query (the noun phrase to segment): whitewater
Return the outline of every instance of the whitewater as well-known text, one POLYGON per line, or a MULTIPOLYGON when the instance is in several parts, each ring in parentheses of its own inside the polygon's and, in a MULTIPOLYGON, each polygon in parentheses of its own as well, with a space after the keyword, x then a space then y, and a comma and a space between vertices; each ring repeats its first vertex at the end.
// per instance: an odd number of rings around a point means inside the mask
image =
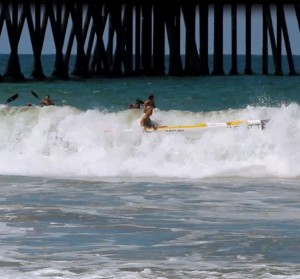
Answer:
POLYGON ((298 77, 252 75, 254 76, 173 78, 167 77, 54 81, 29 81, 22 83, 1 83, 0 128, 0 257, 1 279, 11 279, 205 279, 273 279, 300 278, 300 251, 299 247, 300 213, 299 199, 300 147, 300 81, 298 77), (138 123, 144 112, 127 108, 136 99, 145 99, 154 93, 156 106, 151 119, 158 125, 195 125, 201 123, 216 123, 229 121, 269 119, 265 129, 243 125, 238 128, 209 128, 190 133, 144 132, 138 123), (31 94, 32 89, 41 98, 49 94, 57 105, 49 107, 40 107, 38 98, 31 94), (17 93, 18 98, 5 105, 5 100, 17 93))
POLYGON ((298 177, 300 173, 300 154, 298 150, 300 142, 300 126, 298 120, 300 116, 300 107, 296 103, 277 108, 257 107, 200 113, 173 110, 167 111, 156 109, 152 118, 154 122, 160 125, 193 125, 204 122, 209 123, 227 121, 253 119, 270 119, 265 130, 243 127, 237 129, 225 128, 212 128, 194 133, 169 134, 165 133, 147 133, 139 126, 142 110, 125 110, 117 112, 109 112, 97 109, 84 111, 70 106, 36 107, 9 107, 4 105, 0 107, 1 122, 0 127, 0 169, 2 175, 47 176, 62 177, 155 177, 178 178, 237 177, 298 177))

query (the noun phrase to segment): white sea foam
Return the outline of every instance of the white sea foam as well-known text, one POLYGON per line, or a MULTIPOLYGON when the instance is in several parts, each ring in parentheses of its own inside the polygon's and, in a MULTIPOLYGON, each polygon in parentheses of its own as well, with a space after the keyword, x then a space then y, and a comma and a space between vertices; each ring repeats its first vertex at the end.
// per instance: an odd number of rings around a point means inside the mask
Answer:
POLYGON ((167 177, 194 178, 224 176, 245 176, 298 177, 300 173, 300 153, 299 149, 300 139, 300 124, 298 120, 300 116, 300 107, 294 103, 287 106, 275 107, 248 107, 244 109, 195 113, 187 111, 162 111, 157 108, 152 117, 153 121, 161 125, 186 125, 204 122, 217 122, 250 119, 271 119, 266 130, 254 129, 205 129, 197 134, 179 133, 174 134, 160 133, 143 133, 138 123, 143 111, 135 110, 128 110, 117 112, 108 112, 97 110, 82 111, 71 107, 53 107, 41 108, 31 107, 25 108, 0 106, 0 114, 2 119, 0 125, 0 174, 41 176, 82 177, 103 177, 108 176, 145 177, 167 177))

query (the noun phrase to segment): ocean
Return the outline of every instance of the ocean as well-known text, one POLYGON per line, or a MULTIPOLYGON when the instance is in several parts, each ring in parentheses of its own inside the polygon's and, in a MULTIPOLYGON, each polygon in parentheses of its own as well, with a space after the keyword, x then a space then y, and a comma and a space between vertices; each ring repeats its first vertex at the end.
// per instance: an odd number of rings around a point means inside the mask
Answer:
MULTIPOLYGON (((0 84, 0 116, 0 258, 1 278, 6 279, 109 279, 189 279, 300 278, 300 105, 300 76, 264 76, 258 71, 253 75, 232 76, 104 78, 34 81, 15 83, 4 82, 0 84), (157 125, 188 125, 250 119, 270 119, 266 129, 204 129, 197 133, 145 133, 139 126, 142 110, 127 108, 136 99, 145 99, 154 93, 156 105, 152 118, 157 125), (38 98, 33 95, 32 90, 41 98, 49 94, 57 105, 50 107, 40 107, 38 98), (5 101, 17 92, 19 97, 5 106, 5 101)), ((25 56, 22 64, 24 75, 30 75, 31 65, 25 56)), ((253 65, 258 70, 260 57, 253 65)))

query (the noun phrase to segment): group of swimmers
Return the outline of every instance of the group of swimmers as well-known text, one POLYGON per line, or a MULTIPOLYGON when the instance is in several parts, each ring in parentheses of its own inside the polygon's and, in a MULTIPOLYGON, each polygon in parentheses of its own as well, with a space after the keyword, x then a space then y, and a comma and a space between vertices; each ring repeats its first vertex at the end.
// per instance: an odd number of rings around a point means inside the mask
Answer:
POLYGON ((134 109, 140 109, 141 107, 141 105, 143 105, 144 113, 140 121, 140 125, 145 129, 150 128, 156 128, 156 126, 152 123, 151 118, 150 118, 153 112, 153 110, 155 107, 154 95, 150 95, 147 100, 143 101, 142 101, 138 99, 136 101, 134 104, 130 104, 129 108, 134 109))
MULTIPOLYGON (((145 129, 149 128, 153 128, 156 129, 156 126, 152 123, 151 118, 150 118, 152 114, 155 107, 154 95, 153 94, 149 96, 147 100, 143 101, 139 99, 137 99, 135 104, 131 104, 129 107, 132 109, 140 109, 142 104, 143 105, 144 113, 140 121, 140 125, 145 129)), ((54 105, 54 103, 52 99, 51 99, 49 95, 46 95, 45 98, 40 100, 40 105, 43 106, 50 106, 54 105)))
MULTIPOLYGON (((153 128, 156 129, 156 126, 152 123, 151 118, 150 118, 152 114, 155 107, 154 95, 153 94, 149 96, 147 100, 143 101, 139 99, 138 98, 134 104, 130 104, 129 108, 132 109, 140 109, 142 104, 143 106, 144 114, 140 120, 140 125, 145 129, 149 128, 153 128)), ((46 95, 45 98, 41 99, 38 96, 35 92, 32 92, 35 97, 39 99, 40 99, 40 105, 43 106, 51 106, 55 105, 53 100, 51 99, 49 95, 46 95)), ((14 100, 18 97, 18 94, 16 94, 12 96, 5 102, 8 103, 14 100)), ((28 106, 32 106, 31 102, 30 104, 29 102, 28 106)))

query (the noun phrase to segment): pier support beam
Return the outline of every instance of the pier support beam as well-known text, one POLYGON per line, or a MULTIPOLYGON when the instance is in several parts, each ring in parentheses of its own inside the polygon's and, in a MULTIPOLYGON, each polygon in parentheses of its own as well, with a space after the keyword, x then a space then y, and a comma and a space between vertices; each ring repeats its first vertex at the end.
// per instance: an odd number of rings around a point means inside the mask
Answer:
POLYGON ((143 4, 142 9, 142 33, 143 35, 141 39, 142 41, 141 57, 142 59, 142 67, 144 74, 149 75, 153 74, 152 73, 152 62, 151 64, 152 58, 152 8, 152 4, 148 1, 143 4))
POLYGON ((200 29, 200 35, 199 33, 200 41, 200 74, 203 75, 208 75, 209 73, 208 58, 208 13, 209 7, 207 3, 200 3, 199 5, 200 23, 199 21, 200 26, 199 31, 200 29))
POLYGON ((267 75, 268 73, 268 30, 267 13, 266 8, 267 10, 267 4, 263 4, 262 19, 263 17, 262 34, 263 38, 262 39, 262 73, 263 75, 267 75))
POLYGON ((246 51, 246 63, 244 73, 248 75, 252 75, 253 73, 252 69, 251 52, 251 4, 249 4, 247 3, 245 7, 246 9, 246 13, 245 17, 246 23, 246 32, 245 37, 246 43, 245 41, 246 51))
POLYGON ((270 71, 269 60, 272 55, 275 75, 284 75, 283 59, 287 59, 289 75, 296 75, 292 46, 290 29, 285 16, 295 16, 300 32, 300 6, 297 0, 277 1, 224 1, 191 1, 177 0, 168 5, 156 0, 143 1, 135 0, 108 1, 56 0, 2 0, 0 4, 0 45, 5 40, 8 47, 8 56, 4 69, 0 69, 0 81, 24 80, 20 52, 20 44, 24 45, 24 38, 30 42, 26 45, 26 53, 32 53, 33 64, 30 78, 45 80, 42 60, 45 38, 54 42, 54 55, 52 76, 59 79, 68 79, 70 74, 83 78, 98 77, 119 77, 144 75, 149 76, 162 76, 166 74, 172 76, 224 75, 224 51, 231 51, 231 62, 230 75, 238 75, 238 53, 245 52, 244 74, 253 75, 252 62, 252 35, 255 35, 252 26, 252 12, 262 9, 262 43, 262 59, 262 72, 265 76, 270 71), (238 40, 239 34, 245 34, 245 47, 241 50, 238 40), (231 21, 231 29, 224 35, 224 24, 231 21), (240 15, 245 23, 239 26, 237 20, 240 15), (245 5, 245 13, 241 13, 240 5, 245 5), (228 6, 232 14, 223 13, 228 6), (292 10, 291 14, 287 14, 288 10, 292 10), (68 68, 72 68, 71 74, 68 68), (213 59, 211 64, 210 55, 213 59), (74 65, 69 64, 74 61, 74 65))
POLYGON ((165 68, 164 64, 165 60, 165 37, 164 10, 164 6, 165 4, 161 2, 156 2, 153 6, 153 19, 154 17, 153 27, 153 72, 156 76, 160 76, 165 74, 165 68))
POLYGON ((215 75, 224 75, 223 62, 223 4, 217 3, 214 6, 214 53, 213 70, 212 74, 215 75))
POLYGON ((272 50, 274 65, 275 71, 275 75, 281 75, 282 73, 280 68, 279 67, 278 58, 277 49, 274 32, 271 14, 270 9, 270 5, 268 4, 264 6, 264 10, 266 18, 267 27, 269 32, 269 36, 272 50))
POLYGON ((180 28, 180 7, 176 1, 173 5, 168 8, 165 7, 165 9, 168 9, 168 13, 166 10, 166 27, 169 44, 170 57, 169 70, 169 74, 175 76, 182 76, 183 74, 183 68, 181 59, 180 48, 180 33, 181 35, 180 28))
POLYGON ((232 31, 231 33, 232 37, 231 42, 231 61, 232 67, 231 65, 230 75, 236 75, 238 74, 237 65, 237 5, 235 4, 234 3, 231 7, 231 27, 232 31))
POLYGON ((197 49, 195 35, 195 30, 196 24, 195 25, 196 12, 196 7, 194 3, 189 3, 189 2, 183 5, 182 6, 182 11, 186 29, 186 36, 185 59, 185 75, 199 75, 200 73, 200 62, 199 55, 197 49))
MULTIPOLYGON (((67 65, 69 65, 65 63, 63 52, 63 44, 65 36, 66 23, 63 24, 62 19, 62 0, 58 0, 56 4, 56 17, 55 15, 54 8, 51 1, 46 2, 45 8, 45 12, 49 17, 50 22, 53 35, 56 52, 55 53, 55 57, 54 70, 51 75, 60 79, 67 79, 69 78, 67 65)), ((65 20, 69 15, 69 1, 65 5, 65 20)))
POLYGON ((11 52, 9 56, 8 62, 4 76, 6 78, 18 80, 25 80, 23 73, 22 75, 20 64, 18 52, 18 46, 20 37, 24 22, 24 17, 21 21, 19 27, 19 8, 18 1, 14 0, 12 4, 12 20, 10 14, 8 1, 3 1, 2 5, 5 12, 6 18, 6 25, 7 25, 9 41, 11 49, 11 52))
MULTIPOLYGON (((295 72, 293 57, 288 33, 285 16, 284 12, 284 8, 282 4, 278 4, 277 8, 278 18, 278 22, 280 23, 278 27, 282 32, 285 44, 288 62, 289 68, 289 75, 296 75, 296 70, 295 72)), ((279 32, 280 34, 282 33, 280 32, 279 32)))

